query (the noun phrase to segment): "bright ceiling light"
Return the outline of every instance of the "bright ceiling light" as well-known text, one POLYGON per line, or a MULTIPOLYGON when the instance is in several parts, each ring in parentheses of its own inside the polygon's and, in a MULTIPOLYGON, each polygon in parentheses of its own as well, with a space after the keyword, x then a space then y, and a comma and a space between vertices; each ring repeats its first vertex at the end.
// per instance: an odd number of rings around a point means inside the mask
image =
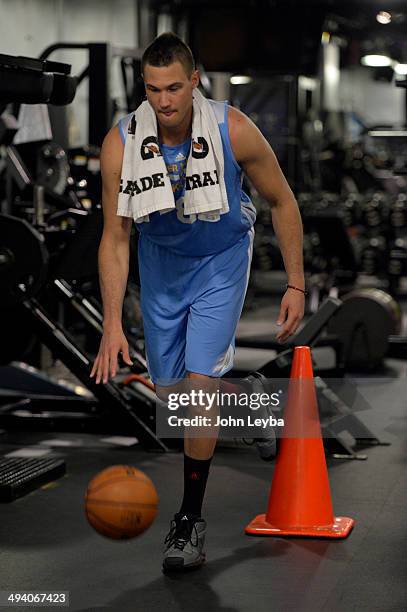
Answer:
POLYGON ((394 71, 399 75, 407 75, 407 64, 396 63, 394 67, 394 71))
POLYGON ((321 43, 323 44, 327 44, 329 43, 331 38, 331 34, 329 32, 325 31, 324 31, 321 36, 321 43))
POLYGON ((389 12, 385 11, 381 11, 376 15, 376 19, 380 24, 384 24, 385 25, 390 23, 392 18, 391 14, 389 12))
POLYGON ((392 60, 388 56, 382 55, 366 55, 362 57, 361 62, 363 65, 373 67, 387 67, 392 65, 392 60))
POLYGON ((230 78, 231 85, 240 85, 249 84, 252 80, 253 79, 249 76, 245 75, 235 75, 230 78))
POLYGON ((316 79, 311 78, 307 77, 301 75, 300 77, 299 75, 299 85, 304 89, 315 91, 317 88, 317 84, 316 79))

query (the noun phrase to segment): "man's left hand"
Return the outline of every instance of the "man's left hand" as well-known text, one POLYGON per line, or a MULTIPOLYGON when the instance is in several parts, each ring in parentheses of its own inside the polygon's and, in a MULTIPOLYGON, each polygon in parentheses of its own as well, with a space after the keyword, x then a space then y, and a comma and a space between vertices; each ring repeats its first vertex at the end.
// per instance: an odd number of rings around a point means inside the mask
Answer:
POLYGON ((281 328, 277 334, 277 339, 280 343, 284 343, 297 329, 304 315, 305 297, 300 291, 289 289, 287 289, 281 302, 280 311, 277 323, 281 328))

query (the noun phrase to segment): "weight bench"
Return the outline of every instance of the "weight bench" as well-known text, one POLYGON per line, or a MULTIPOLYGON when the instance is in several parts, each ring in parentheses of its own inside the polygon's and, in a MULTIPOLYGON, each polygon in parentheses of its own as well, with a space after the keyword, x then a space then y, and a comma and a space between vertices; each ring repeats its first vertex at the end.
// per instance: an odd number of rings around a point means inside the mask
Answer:
MULTIPOLYGON (((283 344, 278 343, 274 334, 263 334, 260 336, 251 336, 243 338, 236 338, 236 347, 259 349, 274 350, 282 355, 291 355, 293 347, 298 346, 332 346, 335 352, 337 364, 340 362, 340 343, 336 337, 333 336, 319 337, 328 323, 333 316, 338 310, 342 304, 341 300, 336 298, 328 297, 322 304, 316 313, 311 316, 299 332, 296 333, 293 337, 283 344)), ((339 376, 338 365, 336 369, 339 376)), ((282 376, 281 371, 278 375, 282 376)))
MULTIPOLYGON (((379 440, 358 418, 351 409, 322 379, 314 369, 316 391, 318 395, 321 425, 325 448, 333 457, 341 459, 367 459, 367 455, 357 453, 346 439, 346 434, 350 434, 357 445, 369 446, 386 445, 388 444, 379 440)), ((343 304, 340 299, 328 297, 317 312, 311 316, 302 329, 288 342, 284 345, 278 344, 273 336, 267 336, 248 338, 236 344, 253 348, 272 349, 280 351, 275 357, 258 370, 267 379, 280 379, 289 378, 294 350, 294 346, 322 346, 319 336, 333 316, 343 304)), ((336 344, 331 344, 333 339, 327 335, 324 345, 334 345, 338 363, 341 344, 337 338, 336 344)), ((344 371, 338 372, 338 378, 344 371)))

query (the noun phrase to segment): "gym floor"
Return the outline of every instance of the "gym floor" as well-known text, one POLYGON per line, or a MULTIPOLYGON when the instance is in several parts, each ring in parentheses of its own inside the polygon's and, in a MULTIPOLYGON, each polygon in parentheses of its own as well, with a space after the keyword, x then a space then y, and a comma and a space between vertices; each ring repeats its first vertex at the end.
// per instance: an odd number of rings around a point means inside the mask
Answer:
MULTIPOLYGON (((2 553, 0 557, 1 590, 70 591, 70 611, 103 610, 139 612, 205 610, 227 612, 279 610, 312 611, 403 611, 407 608, 405 549, 406 543, 405 510, 407 503, 407 420, 405 408, 406 386, 406 363, 396 361, 387 363, 389 376, 385 381, 374 378, 364 384, 363 393, 372 408, 357 415, 382 441, 390 442, 390 446, 369 447, 363 451, 368 457, 367 461, 328 459, 329 473, 335 515, 355 518, 355 527, 346 540, 253 537, 244 534, 244 528, 254 516, 266 510, 269 489, 274 467, 261 461, 252 447, 222 446, 217 449, 209 478, 203 511, 208 523, 207 562, 201 570, 172 576, 164 575, 161 570, 161 550, 171 516, 178 508, 182 493, 182 453, 157 454, 144 452, 139 447, 108 443, 103 435, 27 432, 1 432, 2 454, 7 455, 23 447, 50 452, 65 459, 68 471, 64 477, 9 504, 2 504, 2 553), (159 513, 151 528, 140 537, 130 541, 111 541, 100 536, 88 525, 84 512, 84 493, 88 482, 96 473, 113 464, 130 464, 146 472, 155 483, 160 499, 159 513), (66 446, 51 446, 56 439, 66 446)), ((257 327, 271 320, 259 311, 255 317, 257 327)), ((241 363, 250 357, 247 351, 237 349, 237 358, 241 363)), ((253 316, 241 321, 241 329, 246 329, 253 316)))

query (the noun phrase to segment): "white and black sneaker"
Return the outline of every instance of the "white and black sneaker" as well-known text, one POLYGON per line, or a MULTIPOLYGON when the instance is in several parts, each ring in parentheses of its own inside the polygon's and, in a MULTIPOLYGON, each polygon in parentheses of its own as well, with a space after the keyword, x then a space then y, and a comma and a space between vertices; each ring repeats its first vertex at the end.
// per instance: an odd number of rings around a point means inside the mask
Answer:
POLYGON ((190 514, 176 513, 171 523, 170 530, 165 539, 163 566, 164 571, 182 571, 198 567, 204 563, 205 559, 205 554, 203 550, 206 532, 206 521, 203 519, 190 514))
MULTIPOLYGON (((271 426, 264 427, 261 438, 255 438, 254 440, 259 456, 265 461, 271 461, 275 459, 278 451, 278 441, 275 428, 271 426)), ((260 372, 252 372, 245 380, 251 387, 252 391, 259 393, 263 393, 268 392, 267 385, 267 380, 260 372)), ((256 416, 263 418, 273 417, 274 415, 269 406, 261 406, 260 409, 256 412, 256 416)))

